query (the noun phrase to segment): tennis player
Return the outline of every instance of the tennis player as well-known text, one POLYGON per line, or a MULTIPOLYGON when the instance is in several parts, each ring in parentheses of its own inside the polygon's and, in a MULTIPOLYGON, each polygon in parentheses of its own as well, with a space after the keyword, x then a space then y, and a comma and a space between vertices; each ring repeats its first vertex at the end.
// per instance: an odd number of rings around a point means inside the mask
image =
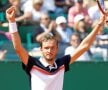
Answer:
POLYGON ((28 53, 23 47, 21 43, 20 37, 18 33, 17 26, 15 19, 15 9, 12 5, 12 7, 8 8, 6 12, 7 19, 9 23, 9 32, 10 32, 13 44, 15 50, 21 60, 23 64, 23 68, 29 76, 31 88, 31 90, 62 90, 63 88, 64 72, 67 72, 69 69, 69 64, 71 64, 80 56, 86 51, 88 50, 90 46, 93 42, 95 39, 96 35, 101 28, 104 23, 106 16, 106 14, 102 14, 99 22, 89 35, 84 39, 76 50, 75 52, 70 55, 68 55, 58 58, 56 58, 56 55, 58 51, 59 45, 58 47, 58 42, 55 37, 50 34, 47 35, 43 37, 41 44, 41 49, 40 47, 43 56, 38 59, 39 58, 35 58, 29 55, 28 53))

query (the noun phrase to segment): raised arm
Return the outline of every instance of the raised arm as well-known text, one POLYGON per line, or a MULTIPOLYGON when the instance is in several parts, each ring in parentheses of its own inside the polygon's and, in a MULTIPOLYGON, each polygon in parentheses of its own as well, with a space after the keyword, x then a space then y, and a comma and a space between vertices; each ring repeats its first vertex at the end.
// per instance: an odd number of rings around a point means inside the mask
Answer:
POLYGON ((100 21, 98 23, 89 35, 84 39, 76 50, 71 56, 71 58, 70 65, 72 63, 80 56, 86 51, 87 51, 92 44, 95 39, 96 35, 97 35, 98 31, 100 31, 103 25, 107 14, 102 13, 101 16, 100 21))
POLYGON ((13 45, 16 52, 24 64, 27 65, 28 61, 28 53, 23 47, 21 43, 20 37, 17 30, 17 25, 15 19, 15 9, 13 6, 11 7, 10 8, 6 10, 6 16, 9 23, 9 31, 11 35, 13 45))

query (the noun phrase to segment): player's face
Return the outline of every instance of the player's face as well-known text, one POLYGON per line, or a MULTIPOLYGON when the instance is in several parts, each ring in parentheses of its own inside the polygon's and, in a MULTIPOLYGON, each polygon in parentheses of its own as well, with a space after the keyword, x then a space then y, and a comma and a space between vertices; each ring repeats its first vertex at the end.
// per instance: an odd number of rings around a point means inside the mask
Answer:
POLYGON ((58 51, 58 46, 56 41, 54 40, 50 40, 42 42, 42 45, 41 50, 44 57, 47 61, 51 61, 55 60, 56 55, 58 51))

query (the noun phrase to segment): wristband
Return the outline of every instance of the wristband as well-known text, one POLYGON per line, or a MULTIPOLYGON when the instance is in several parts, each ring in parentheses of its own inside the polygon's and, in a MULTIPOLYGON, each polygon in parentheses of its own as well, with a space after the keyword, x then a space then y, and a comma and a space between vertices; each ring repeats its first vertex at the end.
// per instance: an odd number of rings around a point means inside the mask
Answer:
POLYGON ((18 31, 17 29, 17 25, 14 21, 14 23, 9 23, 9 31, 10 33, 14 33, 18 31))

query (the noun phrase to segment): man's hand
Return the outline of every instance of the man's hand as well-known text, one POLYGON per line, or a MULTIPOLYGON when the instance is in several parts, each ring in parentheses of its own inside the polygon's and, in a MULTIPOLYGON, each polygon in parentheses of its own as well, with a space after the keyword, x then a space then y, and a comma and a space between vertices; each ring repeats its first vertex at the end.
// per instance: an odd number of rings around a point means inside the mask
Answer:
POLYGON ((6 17, 9 22, 15 22, 15 7, 13 6, 11 7, 10 8, 6 10, 6 17))
POLYGON ((56 25, 55 21, 51 21, 49 25, 48 30, 50 33, 53 29, 54 31, 56 27, 56 25))

